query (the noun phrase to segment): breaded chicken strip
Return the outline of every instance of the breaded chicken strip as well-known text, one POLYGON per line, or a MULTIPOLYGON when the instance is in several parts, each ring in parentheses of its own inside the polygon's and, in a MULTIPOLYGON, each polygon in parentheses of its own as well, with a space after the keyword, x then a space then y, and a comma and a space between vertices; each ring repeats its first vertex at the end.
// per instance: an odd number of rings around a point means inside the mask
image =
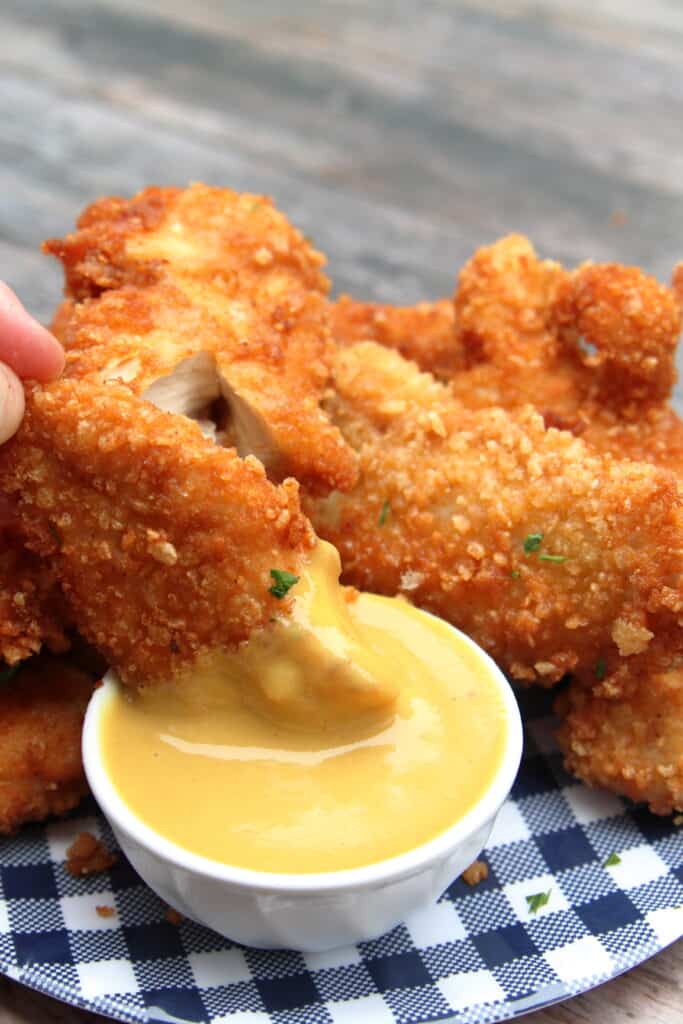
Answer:
POLYGON ((599 267, 585 267, 571 275, 560 290, 552 317, 564 345, 580 352, 585 339, 593 339, 597 352, 582 357, 591 376, 591 388, 585 388, 579 400, 573 429, 595 448, 621 457, 650 462, 669 469, 679 476, 683 475, 683 422, 668 402, 675 379, 675 350, 681 327, 680 308, 672 292, 632 268, 618 268, 618 274, 599 267))
POLYGON ((601 401, 626 415, 634 405, 665 400, 669 397, 676 379, 675 354, 681 327, 681 311, 674 292, 637 268, 614 264, 594 264, 586 263, 564 277, 559 286, 551 317, 551 327, 556 331, 564 350, 578 367, 588 371, 580 383, 586 397, 601 401))
POLYGON ((87 791, 81 756, 81 728, 86 707, 95 683, 90 675, 61 658, 41 656, 26 663, 12 679, 0 685, 0 833, 11 833, 23 824, 66 812, 78 804, 87 791))
POLYGON ((80 217, 76 233, 47 242, 44 249, 60 258, 65 268, 67 301, 55 316, 54 330, 67 350, 66 376, 83 380, 123 379, 139 395, 158 377, 170 375, 184 359, 204 352, 204 366, 211 370, 210 395, 229 405, 241 454, 256 451, 273 476, 281 479, 290 473, 318 492, 352 485, 356 468, 352 455, 318 406, 328 379, 332 349, 326 279, 320 269, 325 260, 266 198, 197 184, 185 189, 148 187, 132 199, 106 198, 94 203, 80 217))
POLYGON ((278 488, 267 480, 263 467, 253 456, 242 461, 233 450, 217 447, 187 418, 166 413, 135 396, 125 384, 64 380, 27 390, 27 413, 18 434, 0 450, 0 487, 16 497, 18 516, 29 548, 46 561, 60 581, 79 631, 104 654, 126 683, 142 686, 170 679, 216 649, 232 649, 279 614, 286 614, 288 603, 271 596, 271 568, 297 573, 314 542, 314 534, 298 505, 297 484, 291 479, 278 488))
POLYGON ((558 701, 558 710, 564 719, 558 735, 568 770, 589 784, 601 786, 635 801, 646 801, 654 814, 666 814, 683 810, 683 668, 656 671, 655 659, 650 659, 641 678, 634 667, 634 681, 627 691, 617 698, 602 696, 600 687, 593 689, 574 682, 558 701))
POLYGON ((386 347, 395 349, 438 378, 447 379, 465 367, 464 351, 456 335, 453 303, 447 298, 433 302, 421 302, 411 307, 396 307, 389 305, 357 301, 343 294, 332 306, 332 332, 336 343, 345 346, 363 341, 373 341, 386 347))
POLYGON ((570 273, 554 262, 539 260, 529 240, 513 234, 477 251, 461 272, 455 296, 456 333, 467 354, 470 371, 453 382, 456 393, 474 407, 498 404, 510 409, 530 403, 550 415, 571 421, 577 417, 589 426, 593 407, 607 407, 626 418, 634 406, 666 400, 675 380, 674 356, 681 325, 680 309, 673 293, 637 268, 613 264, 585 264, 570 273))
POLYGON ((470 408, 499 404, 512 411, 529 402, 541 412, 547 425, 570 430, 598 450, 623 458, 652 462, 678 473, 683 472, 683 424, 667 402, 675 380, 675 352, 681 329, 681 311, 675 293, 638 269, 614 264, 585 264, 571 273, 548 261, 540 261, 526 238, 511 236, 478 251, 462 271, 455 297, 457 335, 469 353, 470 369, 452 377, 453 392, 470 408))
POLYGON ((26 549, 16 528, 8 523, 0 527, 0 661, 13 666, 39 651, 44 644, 53 651, 63 651, 69 646, 65 631, 68 623, 66 607, 54 574, 37 556, 26 549))
MULTIPOLYGON (((371 308, 348 301, 335 314, 335 328, 341 344, 370 339, 396 349, 427 371, 452 382, 453 391, 465 406, 476 409, 499 405, 513 411, 531 403, 543 416, 547 425, 570 430, 603 452, 667 467, 678 473, 683 472, 683 423, 667 403, 675 378, 674 356, 680 329, 683 286, 679 286, 680 297, 638 269, 614 264, 585 264, 571 273, 553 261, 539 260, 530 242, 522 236, 511 235, 478 250, 461 271, 455 296, 453 320, 432 318, 421 331, 419 309, 382 307, 382 318, 391 326, 386 330, 372 329, 371 308)), ((445 299, 429 308, 442 310, 445 299)))
POLYGON ((500 409, 468 410, 442 385, 397 354, 368 342, 338 350, 330 412, 347 440, 360 454, 361 478, 353 493, 304 502, 318 533, 336 545, 341 553, 345 581, 363 589, 389 594, 402 593, 471 634, 513 677, 552 684, 569 671, 591 673, 599 658, 614 655, 614 672, 635 653, 646 651, 653 634, 677 646, 683 602, 683 521, 677 484, 672 475, 645 464, 618 461, 592 452, 581 440, 564 431, 546 430, 540 416, 529 409, 514 417, 500 409))
MULTIPOLYGON (((683 424, 667 402, 675 379, 674 356, 682 319, 676 295, 634 267, 587 264, 570 273, 538 259, 527 240, 511 238, 479 251, 462 272, 455 302, 460 340, 474 339, 471 349, 474 363, 469 371, 452 379, 453 391, 468 405, 500 400, 510 410, 530 401, 543 413, 546 423, 571 429, 597 450, 623 458, 646 461, 683 475, 683 424), (517 368, 509 353, 516 351, 521 360, 517 368)), ((678 640, 655 637, 644 654, 632 654, 620 668, 607 649, 596 663, 596 676, 606 675, 604 683, 589 679, 573 682, 562 705, 567 714, 560 735, 568 770, 586 781, 648 803, 656 813, 668 813, 683 801, 683 708, 680 667, 673 656, 678 640)))

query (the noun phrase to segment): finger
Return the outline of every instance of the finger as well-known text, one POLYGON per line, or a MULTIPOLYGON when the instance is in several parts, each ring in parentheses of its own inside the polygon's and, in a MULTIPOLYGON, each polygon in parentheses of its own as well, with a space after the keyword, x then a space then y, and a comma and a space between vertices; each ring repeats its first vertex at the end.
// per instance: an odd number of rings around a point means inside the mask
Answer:
POLYGON ((14 372, 8 367, 0 362, 0 444, 4 443, 16 432, 21 422, 24 411, 24 390, 21 382, 14 372))
POLYGON ((0 282, 0 360, 13 369, 18 376, 24 379, 49 380, 60 374, 64 364, 64 353, 62 347, 50 333, 28 314, 17 297, 4 283, 0 282))

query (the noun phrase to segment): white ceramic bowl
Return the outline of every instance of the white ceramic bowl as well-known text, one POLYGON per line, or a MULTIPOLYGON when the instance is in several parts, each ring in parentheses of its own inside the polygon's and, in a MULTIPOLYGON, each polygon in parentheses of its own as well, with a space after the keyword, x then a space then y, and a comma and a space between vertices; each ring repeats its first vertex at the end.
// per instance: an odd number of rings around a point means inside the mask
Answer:
POLYGON ((103 766, 99 739, 101 714, 118 684, 113 673, 109 673, 90 701, 85 720, 83 739, 84 764, 89 784, 126 857, 147 884, 172 907, 234 941, 262 948, 290 948, 312 953, 380 936, 421 906, 437 899, 453 880, 473 862, 486 843, 497 814, 514 782, 522 753, 522 726, 517 704, 509 684, 494 662, 469 638, 463 637, 499 686, 507 716, 507 739, 500 766, 484 795, 466 816, 435 838, 403 854, 359 868, 317 874, 284 874, 249 870, 217 862, 188 851, 160 835, 140 820, 122 800, 103 766))

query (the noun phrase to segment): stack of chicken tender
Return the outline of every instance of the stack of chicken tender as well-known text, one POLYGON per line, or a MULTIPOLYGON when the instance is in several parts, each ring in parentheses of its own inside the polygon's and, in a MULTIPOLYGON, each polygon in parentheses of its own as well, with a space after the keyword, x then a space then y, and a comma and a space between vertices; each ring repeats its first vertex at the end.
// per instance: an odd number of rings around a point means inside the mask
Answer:
POLYGON ((141 689, 180 675, 214 650, 235 648, 273 618, 269 568, 297 572, 319 535, 339 547, 345 582, 373 592, 403 595, 469 633, 519 684, 559 688, 560 741, 569 770, 585 781, 645 803, 658 815, 683 810, 683 509, 677 477, 683 465, 683 425, 669 405, 683 298, 683 267, 669 289, 633 267, 587 263, 572 271, 538 258, 527 239, 513 235, 477 252, 460 272, 454 298, 399 308, 329 298, 322 257, 266 198, 195 184, 187 189, 148 188, 130 200, 104 198, 84 211, 73 234, 45 245, 65 265, 65 299, 52 324, 68 355, 62 380, 28 388, 26 418, 17 436, 0 451, 0 486, 13 504, 0 555, 0 652, 7 666, 0 696, 0 832, 69 809, 86 791, 78 753, 80 722, 94 678, 64 652, 74 634, 85 638, 129 686, 141 689), (44 724, 56 715, 65 726, 55 732, 44 724))

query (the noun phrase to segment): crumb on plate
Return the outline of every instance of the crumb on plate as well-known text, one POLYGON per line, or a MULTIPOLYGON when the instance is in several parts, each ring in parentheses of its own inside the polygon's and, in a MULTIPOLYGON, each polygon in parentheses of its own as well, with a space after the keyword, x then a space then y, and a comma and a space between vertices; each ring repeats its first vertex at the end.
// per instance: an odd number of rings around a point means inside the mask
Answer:
POLYGON ((474 886, 488 877, 489 870, 487 864, 481 860, 475 860, 462 874, 462 879, 470 886, 474 886))
POLYGON ((99 917, 106 918, 111 918, 116 916, 116 910, 114 907, 106 905, 97 905, 95 909, 99 917))
POLYGON ((81 832, 67 850, 66 870, 75 877, 83 876, 108 870, 117 861, 117 855, 109 851, 100 840, 88 832, 81 832))

